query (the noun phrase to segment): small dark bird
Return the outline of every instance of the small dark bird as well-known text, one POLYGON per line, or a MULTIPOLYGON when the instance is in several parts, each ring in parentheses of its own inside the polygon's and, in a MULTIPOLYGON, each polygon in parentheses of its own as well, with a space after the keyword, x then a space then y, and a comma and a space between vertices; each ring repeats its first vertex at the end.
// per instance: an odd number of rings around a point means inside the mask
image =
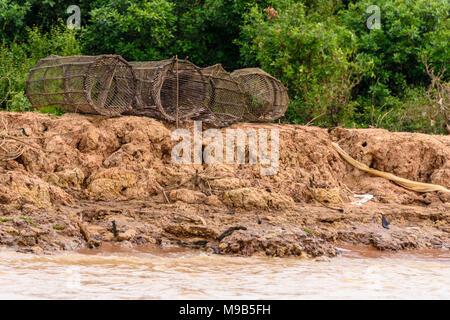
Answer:
POLYGON ((26 136, 28 137, 30 135, 28 135, 23 127, 20 127, 19 130, 21 130, 21 133, 26 136))
POLYGON ((382 224, 383 228, 388 229, 389 229, 389 224, 390 224, 387 220, 383 214, 381 214, 382 218, 382 224))
POLYGON ((260 218, 258 214, 256 214, 257 218, 257 223, 260 224, 262 223, 260 218))
POLYGON ((118 234, 115 221, 113 219, 112 224, 114 237, 117 237, 118 235, 118 234))

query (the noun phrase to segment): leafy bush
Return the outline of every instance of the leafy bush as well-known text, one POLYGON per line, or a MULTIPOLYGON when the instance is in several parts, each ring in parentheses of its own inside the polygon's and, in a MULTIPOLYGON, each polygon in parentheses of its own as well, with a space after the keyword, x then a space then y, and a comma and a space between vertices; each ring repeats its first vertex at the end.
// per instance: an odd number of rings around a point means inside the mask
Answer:
MULTIPOLYGON (((346 28, 353 30, 357 38, 357 51, 374 64, 371 73, 364 73, 361 82, 354 91, 353 99, 359 102, 354 117, 359 124, 378 126, 374 113, 384 117, 384 126, 398 130, 421 131, 436 133, 442 132, 442 113, 434 113, 434 119, 430 118, 430 99, 423 99, 432 78, 427 75, 423 61, 425 56, 438 72, 443 71, 448 63, 448 58, 450 54, 448 43, 450 36, 449 13, 449 2, 445 0, 421 0, 417 1, 403 0, 398 1, 388 0, 364 0, 356 2, 350 2, 347 8, 340 11, 339 16, 346 28), (380 8, 381 22, 381 28, 369 30, 364 23, 371 14, 365 12, 370 5, 376 5, 380 8)), ((449 73, 447 69, 443 75, 443 81, 448 80, 449 73)))
POLYGON ((347 9, 340 12, 339 16, 345 26, 354 32, 357 37, 357 43, 358 51, 368 56, 374 63, 374 72, 380 83, 386 84, 393 94, 400 94, 409 84, 420 85, 426 85, 430 80, 425 71, 421 56, 426 53, 430 61, 438 69, 442 69, 447 64, 450 53, 448 42, 450 35, 449 12, 450 6, 447 0, 420 0, 416 1, 406 0, 363 0, 354 3, 350 3, 347 9), (369 30, 365 22, 370 15, 365 9, 372 5, 379 5, 381 17, 381 28, 369 30))
POLYGON ((11 43, 12 41, 21 42, 26 42, 28 35, 27 28, 38 27, 42 33, 50 32, 55 26, 60 24, 59 20, 65 20, 69 15, 66 11, 69 6, 75 4, 80 7, 82 16, 82 25, 84 22, 84 18, 87 18, 87 13, 89 12, 92 0, 79 0, 75 1, 71 0, 0 0, 0 24, 2 31, 0 34, 0 43, 11 43))
POLYGON ((174 37, 176 17, 173 13, 174 6, 171 2, 164 0, 99 0, 92 4, 93 9, 89 12, 90 18, 81 35, 84 52, 94 55, 101 54, 119 54, 129 61, 149 61, 168 58, 172 52, 171 47, 174 37))
MULTIPOLYGON (((440 113, 435 113, 435 119, 421 119, 419 115, 426 114, 431 100, 423 98, 431 81, 421 60, 426 56, 436 69, 442 71, 448 62, 450 54, 448 47, 449 32, 449 3, 444 0, 397 1, 391 0, 335 1, 331 0, 307 1, 280 0, 274 7, 261 8, 255 4, 246 16, 238 42, 241 48, 240 54, 244 65, 256 64, 278 77, 289 87, 291 102, 285 121, 304 124, 312 119, 320 125, 340 125, 356 127, 381 126, 403 130, 417 130, 429 132, 442 132, 440 113), (366 10, 370 5, 379 5, 381 12, 381 29, 368 29, 366 22, 370 15, 366 10)), ((448 70, 443 73, 443 81, 448 81, 448 70)))
POLYGON ((26 23, 25 18, 26 14, 30 12, 30 7, 26 5, 21 4, 16 1, 8 0, 0 0, 0 26, 2 27, 2 31, 0 34, 0 42, 8 42, 13 40, 26 27, 26 23))
POLYGON ((184 0, 180 0, 176 2, 176 11, 178 18, 177 29, 176 52, 188 57, 195 63, 202 66, 210 65, 221 63, 227 70, 233 70, 242 67, 239 60, 240 55, 239 50, 239 45, 233 41, 239 35, 240 29, 246 14, 255 3, 265 7, 272 1, 262 0, 255 1, 249 0, 210 0, 200 1, 194 0, 188 1, 184 0))
POLYGON ((23 110, 28 110, 30 104, 24 95, 27 80, 29 71, 41 59, 51 54, 64 55, 73 55, 81 53, 74 31, 68 29, 64 26, 59 25, 52 28, 49 33, 44 33, 36 27, 27 29, 27 38, 25 43, 21 43, 13 42, 10 44, 3 43, 0 47, 0 97, 1 107, 7 109, 16 111, 23 110))
POLYGON ((352 32, 339 25, 334 17, 324 17, 321 21, 317 21, 307 15, 305 5, 289 0, 281 0, 275 8, 266 8, 264 12, 257 5, 252 8, 246 18, 241 34, 241 54, 245 64, 250 64, 255 57, 261 67, 282 80, 288 87, 292 102, 286 120, 297 123, 304 123, 315 117, 320 117, 317 121, 321 123, 338 124, 348 120, 353 104, 349 101, 351 90, 358 81, 358 77, 363 70, 363 66, 356 54, 356 38, 352 32))
MULTIPOLYGON (((311 122, 322 126, 339 125, 351 127, 381 127, 390 129, 439 133, 450 131, 449 90, 449 63, 450 7, 448 0, 241 0, 80 0, 75 3, 71 0, 0 0, 0 106, 13 110, 28 110, 29 103, 24 95, 25 83, 29 71, 39 59, 52 54, 68 55, 77 54, 119 54, 129 61, 166 59, 176 54, 202 66, 221 63, 229 70, 246 67, 261 67, 281 80, 288 87, 291 103, 283 121, 303 124, 311 122), (74 4, 81 8, 81 30, 69 31, 63 24, 68 17, 67 7, 74 4), (365 12, 371 5, 378 5, 381 15, 381 28, 369 30, 366 23, 371 13, 365 12)), ((42 111, 56 113, 61 112, 50 108, 42 111)))

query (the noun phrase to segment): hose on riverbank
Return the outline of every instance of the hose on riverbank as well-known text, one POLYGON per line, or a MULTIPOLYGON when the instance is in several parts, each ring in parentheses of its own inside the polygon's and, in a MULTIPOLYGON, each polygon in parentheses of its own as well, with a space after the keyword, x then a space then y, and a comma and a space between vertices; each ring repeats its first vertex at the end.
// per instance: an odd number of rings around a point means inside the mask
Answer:
POLYGON ((349 163, 360 170, 379 177, 392 181, 401 186, 409 190, 420 192, 428 192, 439 191, 446 192, 450 193, 450 190, 440 185, 432 184, 417 182, 399 177, 389 173, 370 168, 366 165, 354 159, 343 150, 337 143, 331 142, 331 144, 336 151, 349 163))

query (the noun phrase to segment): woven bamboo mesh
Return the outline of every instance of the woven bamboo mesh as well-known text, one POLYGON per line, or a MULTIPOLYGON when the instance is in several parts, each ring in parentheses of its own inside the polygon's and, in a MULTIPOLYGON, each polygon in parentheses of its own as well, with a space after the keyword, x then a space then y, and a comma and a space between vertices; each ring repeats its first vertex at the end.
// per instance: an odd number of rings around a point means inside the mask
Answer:
POLYGON ((201 71, 208 80, 209 84, 208 89, 208 100, 205 105, 207 107, 197 119, 207 122, 220 127, 229 125, 236 122, 240 121, 247 110, 242 89, 237 81, 232 78, 230 74, 219 64, 218 64, 201 69, 201 71))
POLYGON ((239 82, 244 92, 247 107, 247 111, 244 115, 243 120, 250 121, 263 122, 277 119, 283 116, 287 109, 289 104, 289 99, 287 90, 280 81, 264 71, 258 68, 246 68, 244 69, 238 69, 231 73, 231 76, 239 82))
POLYGON ((182 60, 174 58, 168 60, 147 62, 131 62, 137 76, 138 81, 136 97, 135 108, 128 113, 139 115, 153 116, 159 118, 163 118, 172 121, 182 121, 194 118, 201 114, 208 99, 208 88, 209 84, 199 68, 187 60, 182 60))
POLYGON ((13 140, 14 138, 9 137, 3 134, 5 133, 1 132, 0 133, 0 161, 6 161, 13 160, 21 156, 23 153, 25 149, 25 145, 19 141, 15 140, 13 140))
POLYGON ((135 74, 137 80, 136 91, 132 109, 125 112, 126 115, 138 115, 151 117, 159 119, 165 119, 159 108, 155 104, 151 92, 153 85, 153 78, 160 65, 162 64, 162 61, 152 61, 148 62, 130 62, 135 74))
POLYGON ((66 112, 92 113, 113 116, 121 114, 143 115, 176 122, 191 119, 204 121, 220 127, 229 125, 242 120, 251 121, 270 121, 283 116, 289 104, 289 100, 286 89, 279 81, 259 68, 250 68, 237 70, 230 74, 219 64, 201 69, 187 60, 180 60, 176 57, 168 60, 158 61, 129 63, 119 56, 114 55, 88 56, 75 56, 63 57, 52 55, 42 60, 31 70, 27 83, 27 96, 34 107, 54 106, 62 108, 66 112))
POLYGON ((0 161, 6 161, 13 160, 21 156, 25 150, 25 144, 20 140, 19 136, 18 131, 14 132, 9 130, 7 122, 2 115, 0 119, 0 161))
POLYGON ((67 112, 77 112, 98 114, 110 116, 116 116, 131 108, 136 89, 136 80, 131 66, 121 57, 116 55, 86 56, 70 56, 64 57, 52 55, 41 60, 30 72, 26 90, 27 96, 33 106, 39 108, 50 106, 60 107, 67 112))

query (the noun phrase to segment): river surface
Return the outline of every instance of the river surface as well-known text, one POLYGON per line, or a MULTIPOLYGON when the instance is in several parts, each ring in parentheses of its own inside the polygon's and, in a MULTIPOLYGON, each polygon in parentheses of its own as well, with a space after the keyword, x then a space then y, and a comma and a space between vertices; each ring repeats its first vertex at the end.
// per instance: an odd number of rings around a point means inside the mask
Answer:
POLYGON ((53 255, 41 255, 25 254, 8 251, 0 251, 0 299, 450 299, 450 251, 428 251, 388 254, 365 248, 343 248, 342 256, 326 261, 315 261, 295 258, 229 257, 182 250, 163 251, 152 249, 126 250, 108 246, 99 250, 53 255))

